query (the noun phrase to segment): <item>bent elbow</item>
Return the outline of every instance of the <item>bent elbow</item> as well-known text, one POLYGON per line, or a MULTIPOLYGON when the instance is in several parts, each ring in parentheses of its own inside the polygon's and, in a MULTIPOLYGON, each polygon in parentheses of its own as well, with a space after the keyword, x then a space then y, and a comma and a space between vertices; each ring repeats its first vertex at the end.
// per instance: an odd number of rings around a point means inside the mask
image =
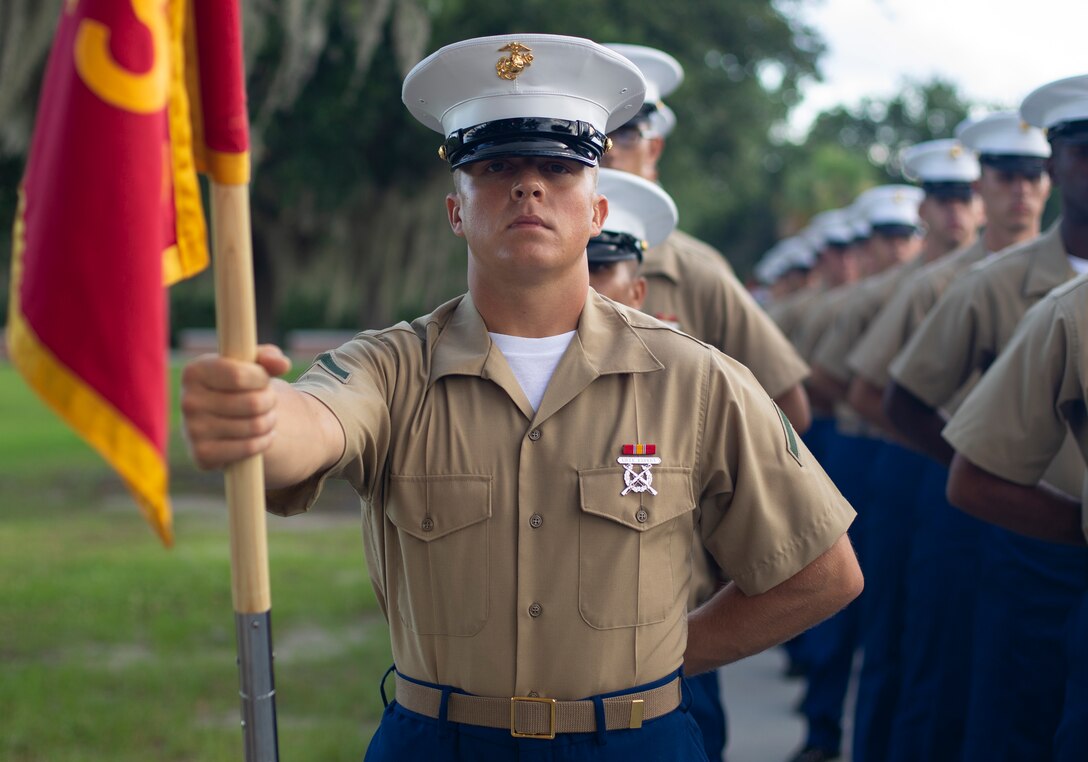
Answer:
POLYGON ((832 583, 828 588, 834 590, 834 603, 836 611, 846 606, 860 596, 864 588, 864 577, 855 553, 850 545, 846 545, 848 552, 844 553, 835 571, 832 583))
POLYGON ((886 388, 883 396, 882 403, 883 411, 889 420, 896 428, 901 430, 905 428, 909 425, 909 416, 904 409, 904 391, 896 384, 892 381, 886 388))
POLYGON ((980 491, 972 478, 973 471, 977 468, 961 455, 957 453, 953 458, 946 487, 946 497, 949 503, 959 509, 971 515, 976 515, 977 505, 980 491))
POLYGON ((864 589, 865 583, 863 573, 858 565, 854 564, 852 568, 847 571, 841 583, 841 587, 844 607, 860 596, 864 589))

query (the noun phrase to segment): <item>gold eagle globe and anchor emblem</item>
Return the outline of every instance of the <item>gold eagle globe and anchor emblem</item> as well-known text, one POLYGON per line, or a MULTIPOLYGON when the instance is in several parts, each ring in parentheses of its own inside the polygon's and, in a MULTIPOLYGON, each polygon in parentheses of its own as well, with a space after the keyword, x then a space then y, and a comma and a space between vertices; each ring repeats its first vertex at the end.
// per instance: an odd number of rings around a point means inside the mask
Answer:
POLYGON ((496 70, 499 77, 505 80, 515 80, 526 67, 530 66, 534 59, 531 49, 517 42, 513 42, 501 48, 497 52, 508 52, 510 55, 499 60, 496 65, 496 70))

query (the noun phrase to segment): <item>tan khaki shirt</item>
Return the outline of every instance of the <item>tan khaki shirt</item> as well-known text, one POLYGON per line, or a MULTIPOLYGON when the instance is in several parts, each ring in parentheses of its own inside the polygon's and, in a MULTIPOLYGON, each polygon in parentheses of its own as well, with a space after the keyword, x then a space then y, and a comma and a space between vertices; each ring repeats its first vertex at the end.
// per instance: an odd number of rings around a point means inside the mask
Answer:
MULTIPOLYGON (((648 283, 644 311, 715 347, 748 367, 771 397, 775 398, 790 390, 808 376, 810 370, 783 334, 738 280, 725 257, 711 246, 679 230, 675 230, 663 243, 647 252, 641 270, 648 283)), ((718 588, 721 571, 696 547, 690 604, 692 608, 704 602, 718 588)))
POLYGON ((977 375, 987 368, 1006 344, 1026 310, 1053 288, 1071 279, 1074 274, 1060 237, 1060 220, 1044 234, 1024 244, 1010 248, 963 273, 949 288, 890 366, 890 377, 931 407, 952 410, 967 390, 966 385, 977 382, 977 375))
POLYGON ((648 282, 644 311, 719 349, 748 367, 773 399, 777 398, 801 382, 810 370, 777 327, 739 281, 723 256, 711 247, 680 231, 674 231, 664 243, 647 251, 642 271, 648 282))
POLYGON ((985 257, 987 251, 980 238, 973 243, 923 267, 905 280, 879 312, 847 358, 847 365, 851 371, 877 387, 884 388, 889 380, 888 367, 955 277, 985 257))
MULTIPOLYGON (((943 431, 944 438, 958 451, 981 468, 1018 484, 1033 485, 1042 480, 1070 434, 1080 455, 1079 474, 1074 467, 1065 485, 1056 485, 1077 496, 1085 483, 1088 456, 1088 347, 1088 276, 1081 276, 1051 292, 1025 315, 1009 344, 943 431)), ((1083 512, 1082 526, 1088 537, 1088 512, 1083 512)))
POLYGON ((835 287, 824 292, 813 299, 806 311, 804 320, 799 321, 795 334, 790 336, 798 352, 805 361, 812 364, 816 347, 834 321, 839 311, 860 283, 852 282, 835 287))
POLYGON ((812 305, 816 297, 828 290, 822 285, 814 285, 805 288, 767 307, 767 313, 787 338, 792 338, 798 330, 806 312, 812 305))
POLYGON ((393 655, 399 670, 412 677, 489 696, 530 695, 570 699, 623 689, 660 678, 682 664, 693 537, 696 528, 713 557, 745 593, 758 594, 786 580, 829 548, 849 525, 854 513, 748 371, 721 353, 641 313, 621 307, 591 291, 576 331, 535 414, 469 297, 460 297, 412 323, 365 333, 319 359, 296 384, 329 406, 346 432, 346 451, 333 469, 293 488, 269 492, 269 509, 287 515, 308 509, 329 474, 347 479, 361 497, 367 562, 376 597, 389 623, 393 655), (617 460, 625 444, 655 444, 660 464, 628 471, 617 460))
POLYGON ((847 357, 878 313, 904 281, 921 267, 922 262, 917 258, 863 280, 840 307, 833 322, 815 347, 812 359, 813 364, 819 365, 831 376, 842 382, 849 382, 852 372, 847 363, 847 357))

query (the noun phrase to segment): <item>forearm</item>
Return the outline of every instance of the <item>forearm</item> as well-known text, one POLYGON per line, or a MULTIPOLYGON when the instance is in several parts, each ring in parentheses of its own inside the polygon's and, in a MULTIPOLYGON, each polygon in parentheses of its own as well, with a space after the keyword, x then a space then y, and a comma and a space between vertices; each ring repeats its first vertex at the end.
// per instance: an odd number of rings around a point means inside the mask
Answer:
POLYGON ((809 381, 810 388, 815 389, 821 399, 830 403, 833 408, 834 403, 845 400, 848 390, 848 383, 835 377, 820 365, 814 365, 809 381))
POLYGON ((850 405, 868 422, 888 433, 895 433, 896 429, 885 413, 883 406, 883 390, 860 376, 855 376, 851 383, 847 400, 850 405))
POLYGON ((1041 540, 1064 544, 1083 545, 1087 542, 1081 524, 1081 506, 1078 500, 1044 483, 1028 486, 1014 483, 981 469, 964 456, 957 453, 952 462, 947 491, 950 502, 970 515, 1014 532, 1041 540))
POLYGON ((888 384, 883 396, 883 409, 894 429, 910 446, 920 451, 929 457, 946 466, 951 463, 954 451, 940 434, 947 422, 941 414, 910 392, 893 381, 888 384))
POLYGON ((817 388, 813 385, 811 377, 805 381, 805 387, 810 404, 810 408, 814 415, 818 417, 830 417, 834 411, 834 400, 827 397, 817 388))
POLYGON ((344 434, 336 417, 317 399, 279 380, 274 380, 272 384, 277 397, 275 436, 264 454, 265 485, 271 489, 289 486, 300 483, 315 474, 327 470, 339 460, 344 450, 344 434))
POLYGON ((685 672, 691 676, 760 652, 787 640, 832 615, 861 593, 862 579, 853 550, 845 534, 829 550, 785 582, 761 594, 748 596, 730 582, 705 604, 689 614, 687 646, 685 652, 685 672))

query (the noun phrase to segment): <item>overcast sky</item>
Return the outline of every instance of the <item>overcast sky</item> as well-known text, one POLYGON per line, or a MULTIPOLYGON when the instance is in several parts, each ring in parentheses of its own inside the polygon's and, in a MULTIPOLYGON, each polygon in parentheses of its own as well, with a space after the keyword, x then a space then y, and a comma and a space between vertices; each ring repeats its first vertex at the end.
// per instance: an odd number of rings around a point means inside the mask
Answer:
POLYGON ((957 84, 962 95, 972 101, 993 102, 1010 109, 1037 86, 1059 78, 1088 73, 1088 0, 1028 0, 1024 2, 1004 2, 1000 0, 808 0, 800 5, 802 18, 819 31, 829 48, 822 59, 823 83, 809 82, 791 120, 795 132, 804 130, 819 112, 840 104, 854 105, 864 96, 886 97, 894 94, 905 78, 927 81, 938 75, 957 84))

